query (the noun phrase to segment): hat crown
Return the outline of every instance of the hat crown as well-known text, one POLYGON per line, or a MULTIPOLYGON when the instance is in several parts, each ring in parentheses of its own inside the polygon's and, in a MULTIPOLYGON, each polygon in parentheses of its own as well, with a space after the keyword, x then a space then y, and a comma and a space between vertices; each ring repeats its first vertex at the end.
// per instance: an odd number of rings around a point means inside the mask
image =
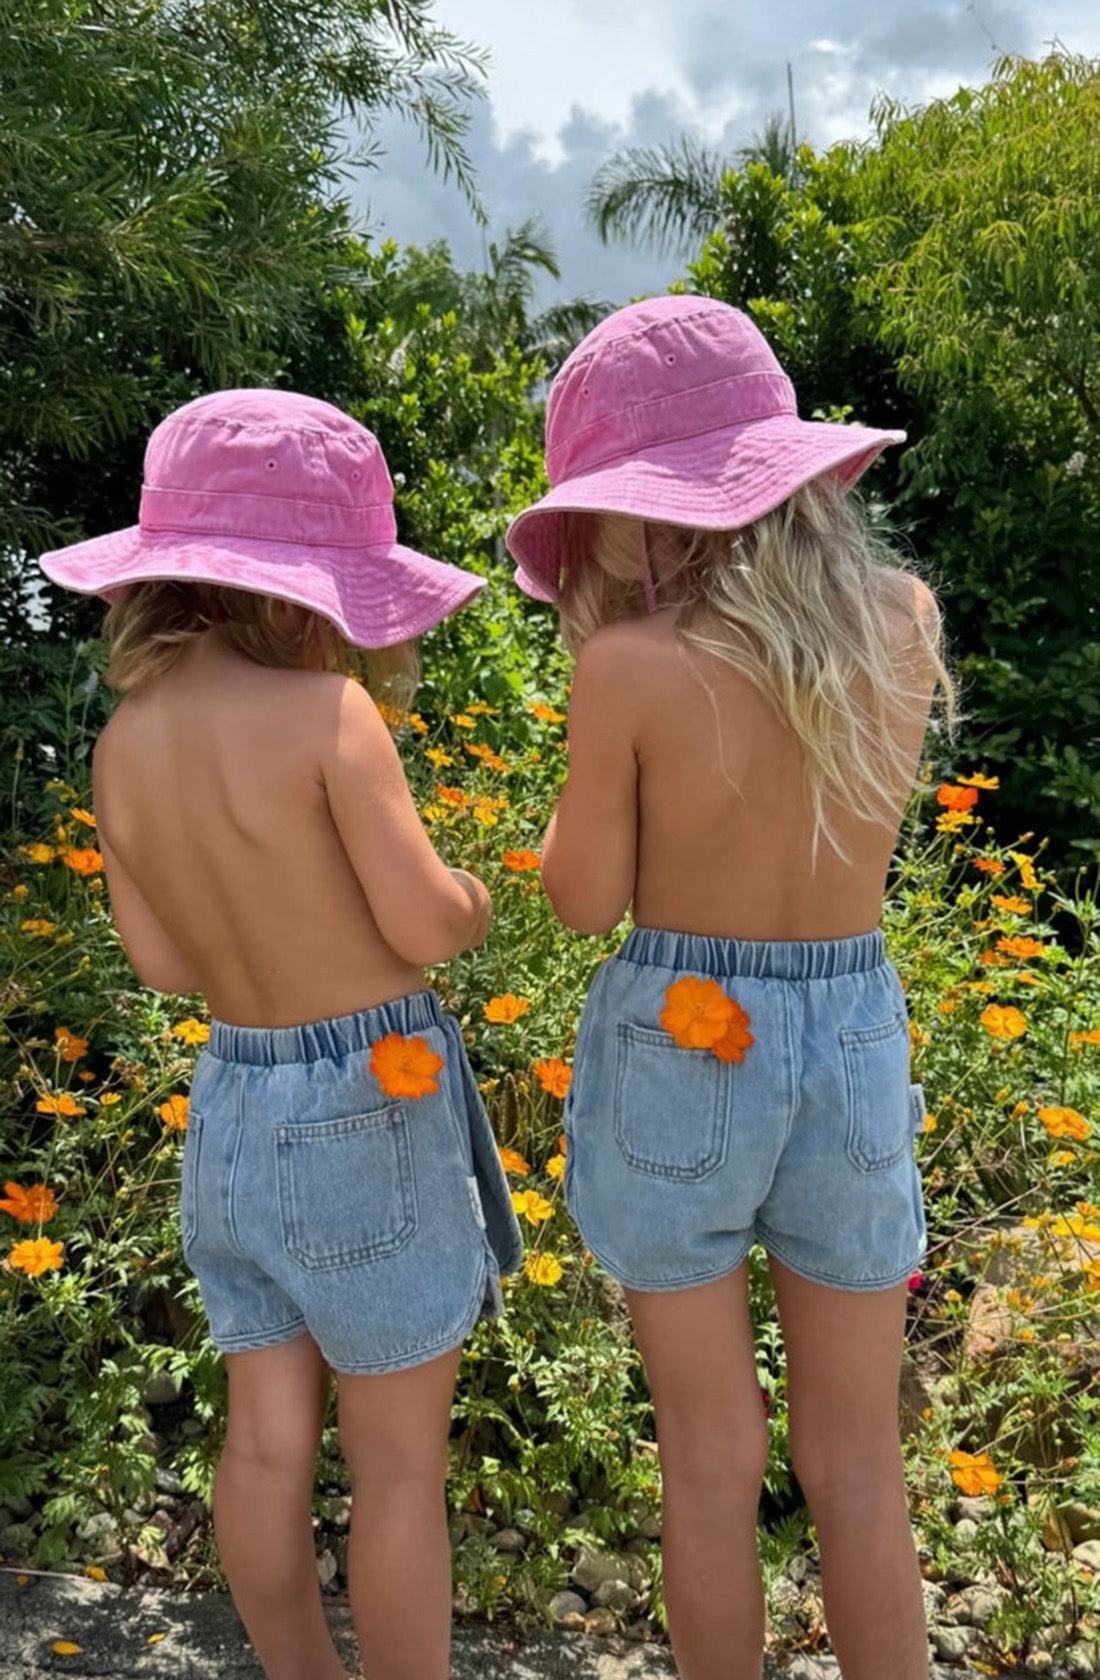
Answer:
POLYGON ((157 425, 147 444, 140 516, 141 531, 228 536, 356 548, 394 541, 393 485, 378 441, 366 428, 328 403, 294 393, 261 388, 216 392, 186 404, 157 425))
POLYGON ((547 470, 552 486, 582 476, 626 455, 679 442, 704 433, 729 430, 778 415, 796 415, 795 391, 763 335, 746 314, 716 300, 680 295, 653 299, 622 309, 599 324, 566 360, 553 383, 546 413, 547 470))

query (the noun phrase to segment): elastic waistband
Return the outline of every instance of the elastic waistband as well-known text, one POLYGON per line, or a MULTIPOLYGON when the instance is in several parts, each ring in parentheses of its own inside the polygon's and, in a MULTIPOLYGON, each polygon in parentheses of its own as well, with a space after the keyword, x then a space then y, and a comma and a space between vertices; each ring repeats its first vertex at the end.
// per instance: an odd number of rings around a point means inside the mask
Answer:
POLYGON ((389 1033, 407 1034, 445 1025, 448 1017, 444 1016, 435 993, 427 990, 391 1000, 377 1007, 341 1017, 284 1028, 243 1027, 212 1020, 207 1052, 215 1058, 229 1062, 259 1065, 298 1063, 337 1058, 368 1049, 373 1042, 389 1033))
POLYGON ((618 954, 621 959, 642 965, 697 972, 714 978, 735 976, 789 980, 827 979, 876 969, 887 960, 882 930, 836 940, 756 941, 712 937, 637 926, 628 936, 618 954))

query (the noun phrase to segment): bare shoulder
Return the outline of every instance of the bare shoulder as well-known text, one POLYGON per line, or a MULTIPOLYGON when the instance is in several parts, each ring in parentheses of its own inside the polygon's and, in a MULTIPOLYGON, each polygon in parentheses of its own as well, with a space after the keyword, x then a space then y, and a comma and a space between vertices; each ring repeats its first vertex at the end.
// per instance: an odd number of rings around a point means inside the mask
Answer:
POLYGON ((666 662, 671 664, 678 659, 678 644, 672 614, 666 612, 643 618, 624 620, 603 626, 586 640, 577 657, 573 688, 603 696, 618 695, 629 701, 632 697, 640 700, 651 691, 657 668, 666 662))
POLYGON ((879 588, 887 610, 896 618, 899 628, 918 626, 926 636, 937 632, 941 619, 940 608, 934 593, 918 575, 909 571, 883 566, 878 573, 879 588))

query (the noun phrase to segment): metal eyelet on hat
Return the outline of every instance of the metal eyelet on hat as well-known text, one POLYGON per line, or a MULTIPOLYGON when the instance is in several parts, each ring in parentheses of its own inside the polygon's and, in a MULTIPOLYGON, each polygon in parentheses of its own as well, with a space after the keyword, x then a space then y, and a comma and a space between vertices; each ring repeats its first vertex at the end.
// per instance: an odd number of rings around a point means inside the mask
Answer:
POLYGON ((270 471, 276 469, 278 463, 273 459, 269 459, 266 463, 266 469, 270 471))

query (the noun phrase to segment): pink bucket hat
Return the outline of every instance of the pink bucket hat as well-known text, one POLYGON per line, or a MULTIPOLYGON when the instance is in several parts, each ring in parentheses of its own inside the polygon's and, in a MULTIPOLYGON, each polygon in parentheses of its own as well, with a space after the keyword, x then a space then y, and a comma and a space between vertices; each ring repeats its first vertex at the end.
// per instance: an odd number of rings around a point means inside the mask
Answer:
POLYGON ((267 388, 247 388, 205 395, 176 410, 154 429, 147 446, 138 525, 42 555, 39 563, 49 579, 69 589, 110 598, 125 584, 154 579, 205 581, 289 600, 314 610, 334 623, 354 645, 381 648, 415 637, 467 603, 485 584, 481 578, 397 543, 392 483, 380 445, 371 432, 332 405, 306 396, 267 388))
POLYGON ((745 313, 708 298, 681 295, 656 298, 620 309, 599 324, 568 357, 552 384, 546 415, 546 459, 551 491, 512 522, 506 537, 520 587, 539 600, 558 599, 563 511, 619 512, 672 524, 713 529, 740 529, 778 506, 800 486, 831 470, 850 488, 887 445, 905 441, 905 432, 798 419, 794 389, 759 329, 745 313))

